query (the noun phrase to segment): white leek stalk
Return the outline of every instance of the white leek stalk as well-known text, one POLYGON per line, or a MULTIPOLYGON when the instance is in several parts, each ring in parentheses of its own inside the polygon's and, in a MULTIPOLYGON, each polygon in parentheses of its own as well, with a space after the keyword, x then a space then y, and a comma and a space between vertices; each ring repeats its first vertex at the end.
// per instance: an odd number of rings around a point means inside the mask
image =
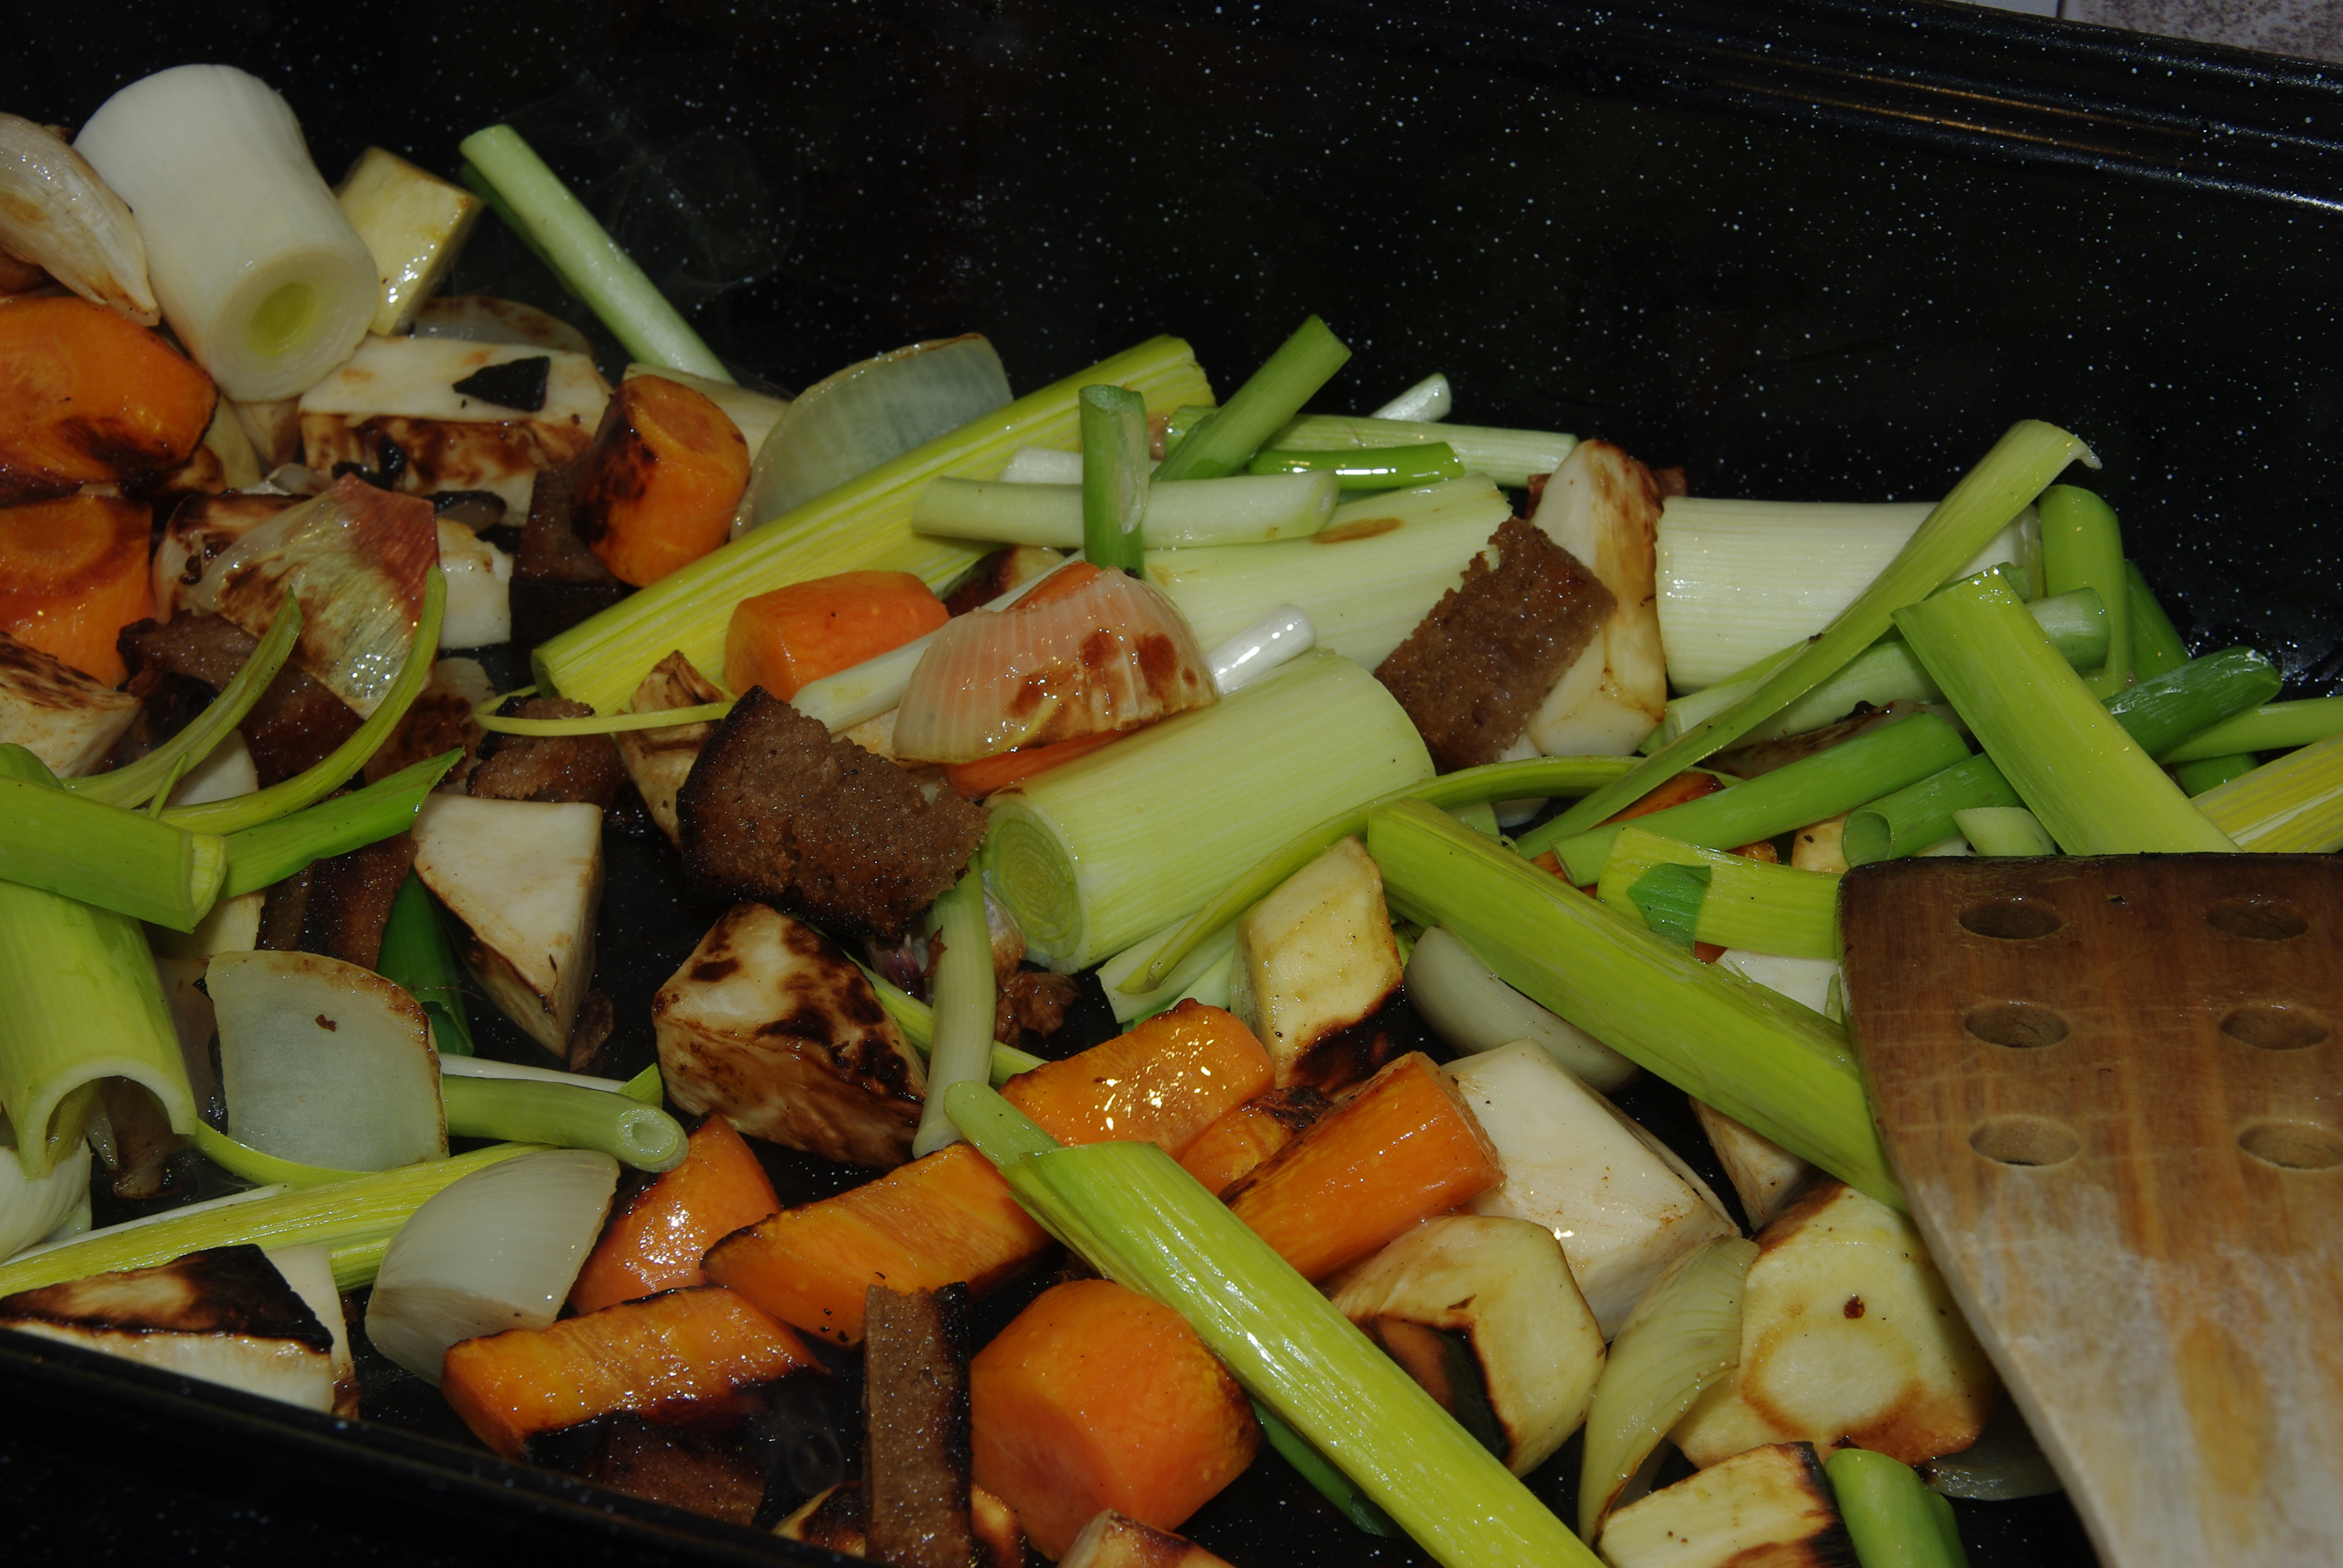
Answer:
POLYGON ((1215 688, 1223 697, 1283 666, 1311 649, 1315 645, 1315 628, 1308 616, 1297 607, 1288 604, 1279 606, 1242 631, 1212 649, 1207 657, 1215 688))
POLYGON ((173 329, 228 397, 246 403, 297 395, 346 357, 364 337, 381 292, 375 260, 312 163, 293 110, 265 82, 230 65, 187 65, 150 75, 114 94, 84 126, 75 146, 136 215, 156 297, 173 329))
POLYGON ((442 1079, 461 1077, 485 1080, 552 1083, 610 1093, 627 1093, 629 1081, 597 1077, 473 1056, 442 1056, 439 1064, 442 1079))
MULTIPOLYGON (((1272 434, 1264 443, 1265 447, 1293 451, 1321 451, 1385 447, 1441 442, 1449 445, 1470 473, 1485 475, 1499 485, 1522 488, 1533 476, 1547 475, 1557 469, 1577 443, 1574 436, 1559 433, 1456 425, 1432 421, 1337 415, 1304 414, 1272 434)), ((1186 421, 1209 410, 1182 408, 1174 419, 1174 429, 1184 429, 1186 421)))
POLYGON ((1218 969, 1224 972, 1233 954, 1237 927, 1232 922, 1222 925, 1195 946, 1161 983, 1150 990, 1124 993, 1121 986, 1148 965, 1156 950, 1181 933, 1182 926, 1175 924, 1136 943, 1101 963, 1099 970, 1101 982, 1118 1023, 1126 1024, 1170 1008, 1218 969))
POLYGON ((1081 452, 1036 446, 1020 447, 1000 475, 1001 482, 1017 485, 1061 485, 1080 486, 1083 463, 1081 452))
MULTIPOLYGON (((1339 484, 1334 473, 1239 475, 1212 480, 1175 480, 1149 487, 1144 505, 1141 537, 1150 549, 1268 542, 1314 536, 1331 521, 1338 506, 1339 484)), ((910 521, 916 531, 947 538, 1079 550, 1083 545, 1081 485, 1073 482, 1019 483, 939 478, 920 494, 910 521)))
POLYGON ((14 115, 0 114, 0 246, 39 266, 81 297, 117 310, 144 326, 154 327, 162 317, 149 283, 143 243, 130 208, 98 176, 84 157, 52 129, 14 115))
POLYGON ((1453 933, 1436 925, 1423 931, 1406 959, 1405 993, 1417 1012, 1443 1040, 1459 1052, 1476 1055, 1523 1040, 1533 1043, 1589 1086, 1606 1092, 1619 1088, 1637 1075, 1636 1065, 1505 983, 1453 933))
POLYGON ((1369 417, 1377 419, 1424 422, 1443 420, 1453 408, 1453 393, 1448 378, 1443 374, 1435 372, 1373 411, 1369 417))
POLYGON ((2058 852, 2036 818, 2024 807, 1976 807, 1955 811, 1951 816, 1961 835, 1980 856, 2046 857, 2058 852))
POLYGON ((917 1159, 961 1140, 944 1108, 950 1087, 961 1081, 986 1082, 990 1067, 995 1005, 995 980, 981 875, 972 869, 936 901, 932 917, 943 947, 933 979, 935 1000, 925 1104, 911 1151, 917 1159))
POLYGON ((5 1115, 0 1115, 0 1260, 5 1260, 51 1233, 73 1216, 76 1207, 85 1200, 89 1187, 91 1153, 87 1142, 77 1138, 41 1177, 28 1176, 16 1156, 15 1133, 5 1115))
POLYGON ((2339 734, 2281 757, 2196 797, 2193 804, 2244 849, 2269 852, 2326 853, 2343 849, 2343 736, 2339 734))

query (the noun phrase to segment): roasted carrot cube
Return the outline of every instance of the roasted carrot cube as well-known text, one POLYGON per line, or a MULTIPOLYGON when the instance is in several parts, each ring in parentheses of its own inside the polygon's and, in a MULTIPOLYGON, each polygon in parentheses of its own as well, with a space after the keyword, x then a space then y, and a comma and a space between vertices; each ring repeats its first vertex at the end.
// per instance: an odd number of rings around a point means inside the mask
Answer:
POLYGON ((1266 1050, 1242 1021, 1225 1010, 1188 1000, 1099 1046, 1015 1076, 1002 1088, 1003 1097, 1064 1144, 1076 1145, 1110 1141, 1152 1141, 1177 1158, 1223 1113, 1273 1087, 1274 1069, 1266 1050))
POLYGON ((774 1214, 780 1208, 768 1176, 741 1135, 720 1115, 711 1115, 691 1134, 684 1161, 639 1192, 627 1209, 611 1221, 575 1282, 568 1302, 580 1314, 662 1291, 705 1283, 703 1260, 708 1249, 727 1234, 774 1214))

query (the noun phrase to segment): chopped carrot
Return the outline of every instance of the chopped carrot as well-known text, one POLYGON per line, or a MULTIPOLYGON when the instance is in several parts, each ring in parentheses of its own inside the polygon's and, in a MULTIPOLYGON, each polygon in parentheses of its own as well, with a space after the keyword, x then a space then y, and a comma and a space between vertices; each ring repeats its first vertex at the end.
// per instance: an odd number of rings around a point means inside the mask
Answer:
POLYGON ((833 1197, 779 1212, 715 1244, 704 1262, 709 1279, 738 1291, 784 1322, 837 1343, 856 1345, 863 1336, 865 1292, 874 1283, 909 1293, 964 1281, 979 1294, 1007 1278, 1050 1245, 1050 1239, 1017 1203, 1007 1184, 982 1156, 964 1144, 954 1144, 833 1197))
POLYGON ((1023 748, 943 768, 945 779, 957 794, 965 799, 980 799, 1085 756, 1122 737, 1123 731, 1107 730, 1038 746, 1023 748))
POLYGON ((1601 824, 1609 826, 1697 799, 1718 791, 1724 786, 1713 774, 1687 770, 1668 780, 1601 824))
POLYGON ((1183 1167, 1209 1190, 1219 1195, 1272 1157, 1331 1108, 1326 1096, 1315 1088, 1297 1086, 1264 1094, 1230 1110, 1203 1131, 1181 1157, 1183 1167))
POLYGON ((794 584, 739 601, 733 612, 726 639, 725 679, 736 694, 758 686, 786 702, 809 682, 840 672, 933 631, 949 620, 948 610, 918 576, 904 571, 853 571, 794 584))
POLYGON ((640 1191, 624 1211, 614 1219, 580 1271, 568 1298, 571 1308, 579 1314, 666 1290, 705 1283, 703 1260, 708 1249, 727 1234, 761 1221, 780 1208, 769 1178, 742 1137, 722 1115, 709 1115, 689 1137, 685 1161, 640 1191))
POLYGON ((83 485, 113 483, 134 488, 185 464, 202 439, 216 404, 216 392, 206 374, 154 334, 109 308, 75 297, 40 297, 11 301, 0 309, 0 504, 70 494, 83 485))
POLYGON ((1395 1060, 1224 1196, 1232 1210, 1307 1278, 1314 1282, 1372 1254, 1423 1219, 1455 1208, 1496 1184, 1503 1173, 1486 1136, 1450 1081, 1420 1051, 1395 1060))
POLYGON ((82 494, 0 509, 0 629, 110 686, 122 682, 128 670, 116 645, 120 628, 153 615, 153 591, 148 562, 149 509, 146 503, 82 494))
POLYGON ((1161 1530, 1173 1530, 1244 1470, 1259 1450, 1260 1432, 1244 1392, 1178 1312, 1103 1279, 1062 1283, 1043 1293, 971 1360, 969 1381, 974 1480, 1013 1507, 1033 1545, 1051 1557, 1061 1556, 1091 1516, 1109 1507, 1161 1530))
POLYGON ((1016 601, 1011 609, 1037 608, 1061 598, 1072 597, 1085 588, 1101 575, 1100 568, 1085 561, 1075 560, 1060 567, 1044 581, 1016 601))
POLYGON ((611 397, 585 458, 577 487, 577 527, 581 537, 615 576, 634 587, 650 584, 725 544, 732 517, 749 477, 749 455, 739 428, 714 403, 698 391, 659 376, 630 377, 611 397))
POLYGON ((458 1342, 444 1357, 442 1392, 475 1434, 506 1459, 519 1456, 531 1438, 622 1410, 649 1415, 681 1404, 707 1413, 749 1388, 820 1365, 790 1331, 732 1291, 701 1287, 670 1292, 555 1322, 542 1330, 515 1330, 458 1342))
POLYGON ((1153 1141, 1176 1159, 1222 1114, 1274 1087, 1274 1068, 1267 1052, 1245 1024, 1229 1011, 1189 999, 1108 1041, 1061 1060, 1048 1063, 1011 1078, 1001 1091, 1004 1098, 1065 1145, 1112 1141, 1153 1141))

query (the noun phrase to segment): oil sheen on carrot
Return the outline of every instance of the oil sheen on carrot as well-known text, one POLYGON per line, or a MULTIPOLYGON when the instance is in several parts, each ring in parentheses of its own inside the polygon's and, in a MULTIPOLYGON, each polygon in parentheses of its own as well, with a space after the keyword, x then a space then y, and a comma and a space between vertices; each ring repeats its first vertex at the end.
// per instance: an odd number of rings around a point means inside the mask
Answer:
POLYGON ((1274 1065, 1249 1028, 1231 1012, 1190 999, 1096 1047, 1011 1078, 1002 1090, 1002 1096, 1065 1145, 1119 1141, 1155 1142, 1176 1159, 1220 1116, 1273 1087, 1274 1065))
POLYGON ((703 1259, 708 1249, 722 1237, 775 1213, 780 1208, 769 1178, 742 1137, 721 1115, 710 1115, 690 1136, 684 1161, 652 1182, 608 1226, 580 1271, 568 1298, 571 1308, 581 1314, 666 1290, 705 1283, 703 1259))

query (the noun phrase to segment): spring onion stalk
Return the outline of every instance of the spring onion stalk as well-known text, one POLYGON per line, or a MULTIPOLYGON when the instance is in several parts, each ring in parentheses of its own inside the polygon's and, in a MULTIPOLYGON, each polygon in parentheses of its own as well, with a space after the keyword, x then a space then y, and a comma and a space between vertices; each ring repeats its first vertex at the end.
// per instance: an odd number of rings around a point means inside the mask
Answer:
POLYGON ((2171 769, 2174 776, 2185 793, 2193 798, 2254 770, 2259 764, 2256 757, 2249 753, 2227 755, 2217 758, 2177 764, 2171 769))
POLYGON ((1285 424, 1351 357, 1351 350, 1314 315, 1309 317, 1217 411, 1182 436, 1156 472, 1162 481, 1215 478, 1237 473, 1278 427, 1285 424))
MULTIPOLYGON (((907 1040, 924 1059, 931 1055, 935 1019, 930 1007, 865 968, 863 972, 871 984, 882 1008, 907 1040)), ((1014 1076, 1041 1065, 1044 1059, 996 1041, 992 1044, 988 1082, 998 1089, 1014 1076)))
POLYGON ((1716 849, 1690 845, 1644 829, 1648 817, 1624 825, 1602 869, 1597 895, 1604 904, 1622 910, 1647 908, 1634 890, 1659 868, 1699 869, 1706 873, 1702 897, 1694 900, 1684 946, 1695 940, 1716 946, 1832 960, 1837 958, 1836 875, 1766 863, 1716 849))
MULTIPOLYGON (((1141 528, 1145 539, 1158 549, 1304 538, 1327 526, 1339 501, 1339 487, 1332 474, 1289 474, 1149 485, 1141 528)), ((1020 483, 938 478, 920 492, 910 518, 917 532, 962 539, 1074 550, 1082 548, 1081 486, 1077 483, 1020 483)))
POLYGON ((1856 1062, 1841 1029, 1764 988, 1674 950, 1643 928, 1420 801, 1396 801, 1374 809, 1366 839, 1396 911, 1420 924, 1444 925, 1489 963, 1503 980, 1638 1064, 1875 1199, 1902 1210, 1905 1202, 1881 1149, 1856 1062))
MULTIPOLYGON (((1725 679, 1670 699, 1664 712, 1663 720, 1637 749, 1645 756, 1676 739, 1685 730, 1716 714, 1724 712, 1757 689, 1765 678, 1801 653, 1806 645, 1802 639, 1759 658, 1725 679)), ((1825 682, 1815 689, 1819 692, 1831 682, 1825 682)))
POLYGON ((1373 418, 1427 422, 1443 420, 1453 408, 1453 391, 1445 375, 1435 372, 1373 411, 1369 417, 1373 418))
POLYGON ((311 1188, 355 1179, 367 1172, 315 1166, 274 1155, 231 1138, 199 1121, 192 1133, 196 1150, 211 1161, 236 1177, 256 1185, 311 1188))
POLYGON ((499 197, 498 212, 549 266, 566 287, 588 306, 635 359, 730 384, 735 378, 628 255, 618 246, 518 133, 500 124, 472 134, 458 146, 462 156, 499 197))
POLYGON ((440 1081, 449 1135, 503 1140, 604 1152, 636 1169, 657 1172, 671 1169, 684 1160, 687 1140, 681 1126, 661 1109, 620 1095, 558 1082, 447 1075, 440 1081))
POLYGON ((1078 436, 1078 393, 1083 386, 1110 382, 1142 393, 1152 414, 1210 392, 1187 343, 1161 337, 1018 400, 989 416, 914 448, 784 514, 541 645, 531 655, 539 687, 608 712, 622 708, 646 673, 670 651, 680 649, 701 670, 719 670, 733 608, 740 599, 797 582, 860 568, 914 571, 935 588, 943 588, 981 558, 975 545, 917 535, 910 524, 919 494, 938 476, 992 478, 1022 445, 1071 446, 1078 436))
POLYGON ((1811 642, 1734 707, 1689 729, 1614 783, 1578 802, 1554 823, 1556 837, 1589 829, 1694 764, 1732 745, 1833 675, 1889 628, 1896 610, 1914 603, 1953 577, 2073 460, 2096 467, 2098 460, 2080 439, 2047 423, 2027 420, 2016 424, 1934 509, 1885 570, 1811 642))
MULTIPOLYGON (((1968 749, 1953 726, 1933 714, 1919 712, 1706 797, 1636 819, 1639 827, 1690 843, 1722 849, 1749 843, 1840 815, 1880 796, 1926 778, 1968 755, 1968 749)), ((1551 822, 1521 836, 1517 848, 1527 857, 1552 848, 1576 885, 1595 883, 1620 829, 1615 824, 1570 835, 1556 833, 1551 822)))
POLYGON ((933 1022, 927 1085, 921 1120, 913 1141, 913 1157, 921 1157, 962 1139, 944 1108, 951 1086, 964 1082, 984 1083, 990 1070, 997 996, 981 873, 971 869, 936 901, 931 920, 943 948, 933 974, 933 1022))
POLYGON ((347 795, 329 799, 276 820, 236 831, 226 838, 226 876, 220 896, 231 897, 265 889, 319 859, 345 853, 408 829, 422 802, 462 754, 459 749, 411 766, 347 795))
POLYGON ((598 713, 562 719, 534 719, 500 715, 494 710, 511 699, 505 696, 482 705, 473 712, 474 721, 483 729, 496 733, 538 738, 550 738, 622 733, 719 720, 729 712, 732 703, 722 701, 639 713, 598 713))
POLYGON ((2097 590, 2107 608, 2108 650, 2104 663, 2086 675, 2086 684, 2102 701, 2121 692, 2133 678, 2130 623, 2130 592, 2118 522, 2113 510, 2097 494, 2073 486, 2055 485, 2044 491, 2037 503, 2042 532, 2043 580, 2046 592, 2056 595, 2087 588, 2097 590))
POLYGON ((1847 1446, 1833 1453, 1824 1466, 1860 1568, 1966 1568, 1966 1561, 1950 1503, 1945 1497, 1927 1489, 1914 1470, 1885 1454, 1847 1446))
POLYGON ((1138 394, 1119 387, 1101 385, 1082 387, 1079 397, 1084 473, 1081 488, 1082 506, 1082 553, 1088 562, 1101 568, 1138 572, 1143 565, 1141 526, 1147 503, 1151 467, 1145 402, 1138 394))
POLYGON ((2254 649, 2239 647, 2207 654, 2163 674, 2120 689, 2106 700, 2106 708, 2140 748, 2160 759, 2184 737, 2194 736, 2238 715, 2249 713, 2276 695, 2284 679, 2269 658, 2254 649))
POLYGON ((211 908, 228 874, 228 845, 216 834, 187 831, 27 779, 0 776, 0 867, 10 882, 38 889, 181 931, 191 931, 211 908))
POLYGON ((631 1079, 624 1082, 615 1092, 647 1104, 660 1105, 664 1100, 664 1086, 659 1064, 655 1060, 631 1079))
POLYGON ((2167 764, 2188 763, 2256 752, 2289 749, 2311 744, 2343 731, 2343 695, 2284 702, 2267 703, 2217 723, 2158 755, 2158 760, 2167 764))
POLYGON ((1206 656, 1215 689, 1224 697, 1281 668, 1316 646, 1315 626, 1300 608, 1288 604, 1278 607, 1239 633, 1212 648, 1206 656))
POLYGON ((1624 1503, 1668 1432, 1707 1388, 1740 1364, 1745 1276, 1759 1252, 1755 1242, 1735 1236, 1718 1238, 1677 1261, 1647 1288, 1614 1340, 1587 1413, 1578 1496, 1580 1535, 1595 1540, 1605 1516, 1624 1503))
POLYGON ((990 1090, 968 1082, 950 1091, 950 1114, 981 1152, 998 1167, 1023 1206, 1103 1275, 1179 1312, 1251 1394, 1343 1473, 1444 1568, 1516 1568, 1524 1563, 1595 1565, 1594 1555, 1494 1457, 1296 1271, 1165 1152, 1151 1143, 1112 1142, 1063 1149, 990 1090))
POLYGON ((1099 968, 1099 980, 1118 1022, 1126 1025, 1174 1005, 1185 992, 1233 953, 1236 933, 1234 923, 1227 921, 1205 936, 1156 987, 1137 992, 1124 990, 1124 983, 1147 967, 1155 952, 1179 937, 1182 928, 1177 925, 1146 938, 1104 961, 1099 968))
POLYGON ((660 1104, 661 1095, 656 1065, 631 1080, 620 1081, 480 1057, 442 1057, 441 1076, 558 1084, 624 1097, 649 1104, 660 1104))
POLYGON ((1251 907, 1341 839, 1365 834, 1372 809, 1392 799, 1416 799, 1443 809, 1477 801, 1577 795, 1600 787, 1631 769, 1633 759, 1587 756, 1527 759, 1466 769, 1406 787, 1375 801, 1348 809, 1311 826, 1262 859, 1157 944, 1143 968, 1130 970, 1115 989, 1132 997, 1153 993, 1187 967, 1193 956, 1251 907))
POLYGON ((1251 475, 1325 472, 1334 473, 1344 490, 1376 490, 1412 487, 1463 477, 1466 469, 1448 442, 1433 442, 1396 447, 1317 452, 1272 448, 1257 453, 1246 467, 1251 475))
POLYGON ((2059 846, 2070 854, 2232 851, 2237 846, 2197 809, 2050 646, 2016 597, 2000 584, 1973 578, 1895 613, 1897 624, 2016 794, 2059 846))
POLYGON ((2192 805, 2242 849, 2268 852, 2323 853, 2343 849, 2343 735, 2337 735, 2286 755, 2197 796, 2192 805))
POLYGON ((295 650, 303 620, 297 598, 289 592, 270 628, 226 689, 176 736, 143 758, 115 770, 64 781, 65 788, 85 798, 120 807, 133 807, 168 794, 171 782, 186 767, 202 761, 237 728, 295 650))
POLYGON ((1387 690, 1359 665, 1321 650, 1210 707, 1182 712, 1070 764, 1045 772, 995 800, 983 859, 988 884, 1015 918, 1033 954, 1064 973, 1085 969, 1161 927, 1165 918, 1195 910, 1269 849, 1333 812, 1432 777, 1432 763, 1414 726, 1387 690))
MULTIPOLYGON (((2135 562, 2125 561, 2132 627, 2134 678, 2145 681, 2186 663, 2189 657, 2185 644, 2135 562)), ((2171 767, 2184 792, 2193 798, 2254 769, 2258 760, 2249 749, 2184 759, 2167 752, 2157 759, 2171 767)), ((2173 749, 2177 751, 2193 750, 2193 739, 2173 749)), ((2315 737, 2307 737, 2292 744, 2306 744, 2315 737)))
POLYGON ((1986 807, 1965 809, 1953 814, 1954 829, 1982 857, 2046 857, 2056 854, 2056 849, 2032 813, 2022 807, 1986 807))
POLYGON ((441 1057, 471 1058, 476 1052, 463 995, 465 983, 437 902, 419 877, 410 872, 395 898, 384 929, 377 970, 405 990, 425 1009, 436 1047, 441 1057))
POLYGON ((1254 1415, 1268 1445, 1360 1532, 1387 1538, 1398 1535, 1398 1526, 1361 1490, 1265 1405, 1253 1399, 1254 1415))
POLYGON ((341 787, 386 743, 429 678, 435 664, 447 594, 445 577, 436 565, 426 571, 423 605, 404 661, 379 705, 353 735, 321 761, 299 774, 252 793, 203 804, 166 808, 161 819, 182 829, 228 835, 267 823, 316 804, 341 787))
POLYGON ((248 1243, 276 1248, 323 1243, 331 1249, 337 1287, 347 1291, 371 1284, 385 1249, 407 1219, 427 1199, 468 1173, 537 1150, 535 1145, 498 1144, 448 1158, 304 1189, 265 1189, 174 1210, 25 1253, 0 1265, 0 1295, 98 1273, 154 1266, 198 1250, 248 1243))
MULTIPOLYGON (((1532 477, 1554 473, 1576 444, 1576 437, 1560 433, 1467 426, 1391 417, 1314 414, 1302 416, 1272 433, 1262 445, 1285 451, 1350 450, 1440 442, 1449 445, 1468 472, 1481 474, 1509 488, 1523 488, 1532 477)), ((1173 416, 1171 431, 1176 437, 1212 412, 1209 407, 1182 408, 1173 416)))

